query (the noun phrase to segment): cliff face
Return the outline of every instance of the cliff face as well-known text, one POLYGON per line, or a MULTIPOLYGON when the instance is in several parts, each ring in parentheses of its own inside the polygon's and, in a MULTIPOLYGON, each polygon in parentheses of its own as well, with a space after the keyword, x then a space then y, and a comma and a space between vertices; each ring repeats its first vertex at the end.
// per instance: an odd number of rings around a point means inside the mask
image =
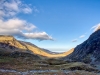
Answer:
POLYGON ((95 32, 91 35, 90 36, 88 39, 81 44, 76 47, 73 52, 74 53, 72 53, 64 58, 66 60, 78 61, 82 61, 88 63, 95 64, 99 64, 100 62, 100 30, 99 30, 95 32))

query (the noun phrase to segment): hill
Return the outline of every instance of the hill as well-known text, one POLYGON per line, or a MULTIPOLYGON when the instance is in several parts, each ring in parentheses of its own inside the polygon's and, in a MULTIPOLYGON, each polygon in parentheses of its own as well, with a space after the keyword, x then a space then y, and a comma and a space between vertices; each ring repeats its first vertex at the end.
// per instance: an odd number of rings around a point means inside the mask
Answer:
POLYGON ((54 53, 42 48, 40 48, 37 46, 31 43, 17 40, 12 36, 8 35, 0 35, 0 50, 2 50, 2 52, 6 52, 7 54, 7 52, 12 53, 17 51, 18 52, 24 52, 37 55, 50 58, 54 58, 57 57, 55 58, 62 57, 63 57, 67 55, 68 53, 69 55, 69 51, 67 54, 67 52, 61 53, 54 53))

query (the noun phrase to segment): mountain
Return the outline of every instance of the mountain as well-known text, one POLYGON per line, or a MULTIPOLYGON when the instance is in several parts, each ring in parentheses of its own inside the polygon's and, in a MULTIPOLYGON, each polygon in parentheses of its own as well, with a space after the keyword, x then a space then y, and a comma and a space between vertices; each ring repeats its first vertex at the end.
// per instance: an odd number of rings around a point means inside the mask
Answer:
MULTIPOLYGON (((53 52, 49 50, 42 48, 39 49, 43 50, 45 52, 52 54, 58 54, 55 52, 53 52)), ((37 48, 40 48, 37 46, 29 42, 19 41, 19 42, 23 44, 24 43, 26 43, 37 48)))
POLYGON ((56 58, 61 57, 67 56, 65 55, 69 53, 70 52, 66 53, 67 52, 61 53, 54 53, 42 48, 40 48, 37 46, 33 44, 28 42, 20 41, 16 39, 12 36, 8 35, 0 35, 0 51, 4 52, 5 54, 5 52, 8 53, 21 52, 32 54, 45 57, 51 58, 58 57, 56 58))
POLYGON ((100 64, 100 29, 91 34, 89 38, 81 44, 77 46, 71 54, 63 58, 66 60, 75 61, 81 61, 87 63, 96 64, 100 64))
POLYGON ((21 52, 25 52, 33 54, 41 55, 45 56, 49 56, 49 54, 45 52, 38 47, 30 43, 16 40, 13 36, 7 35, 0 35, 0 48, 5 49, 7 50, 5 51, 13 52, 17 51, 21 52))

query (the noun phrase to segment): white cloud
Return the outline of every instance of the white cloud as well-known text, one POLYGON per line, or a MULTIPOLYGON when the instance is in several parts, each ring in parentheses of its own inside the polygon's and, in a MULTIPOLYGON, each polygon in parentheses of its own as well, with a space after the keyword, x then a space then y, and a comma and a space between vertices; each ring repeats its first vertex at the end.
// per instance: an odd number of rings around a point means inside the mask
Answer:
POLYGON ((86 35, 82 35, 78 38, 84 38, 85 36, 86 35))
POLYGON ((6 21, 0 20, 0 29, 20 29, 27 30, 31 30, 35 28, 37 28, 32 24, 28 23, 24 20, 23 20, 16 18, 12 18, 14 19, 10 19, 6 21))
MULTIPOLYGON (((77 42, 79 40, 77 39, 73 39, 72 42, 77 42)), ((83 38, 87 35, 83 34, 85 35, 82 35, 78 38, 83 38)))
POLYGON ((0 35, 12 35, 20 38, 29 39, 44 40, 52 40, 54 39, 45 32, 40 32, 42 31, 38 32, 36 32, 34 31, 38 28, 34 25, 35 24, 29 23, 27 21, 20 19, 16 17, 18 15, 16 14, 23 13, 27 14, 32 13, 33 10, 34 10, 35 13, 39 13, 39 11, 34 5, 33 9, 30 7, 32 5, 28 4, 30 5, 21 2, 21 0, 0 0, 0 35), (6 17, 6 21, 5 19, 6 17))
POLYGON ((45 32, 36 32, 34 33, 24 33, 25 37, 31 39, 37 39, 41 41, 42 40, 52 40, 54 39, 45 32))
POLYGON ((23 11, 25 13, 32 13, 32 9, 28 7, 26 8, 24 8, 23 11))
POLYGON ((11 11, 10 12, 9 10, 8 15, 6 13, 6 16, 10 17, 8 16, 14 16, 18 13, 11 11))
POLYGON ((11 0, 10 2, 6 2, 8 1, 4 2, 4 7, 7 9, 5 10, 14 11, 19 11, 19 4, 22 3, 18 0, 11 0))
POLYGON ((33 8, 34 12, 39 13, 39 10, 34 6, 33 8))
POLYGON ((0 10, 0 16, 4 16, 5 15, 3 11, 0 10))
POLYGON ((100 23, 96 25, 91 28, 91 30, 95 31, 94 32, 100 29, 100 23))
POLYGON ((43 40, 52 40, 54 39, 45 32, 34 32, 34 29, 36 29, 36 26, 32 24, 27 22, 24 20, 23 20, 16 18, 12 18, 14 19, 10 19, 6 21, 2 20, 0 20, 0 35, 12 35, 20 38, 29 39, 43 40))
POLYGON ((77 39, 73 39, 72 42, 77 42, 78 40, 77 39))
MULTIPOLYGON (((0 18, 5 17, 10 17, 15 15, 19 13, 23 13, 27 14, 32 13, 32 7, 30 7, 30 5, 22 3, 21 0, 8 0, 10 1, 6 0, 1 0, 0 3, 0 18)), ((35 9, 34 8, 34 10, 35 10, 35 9)))

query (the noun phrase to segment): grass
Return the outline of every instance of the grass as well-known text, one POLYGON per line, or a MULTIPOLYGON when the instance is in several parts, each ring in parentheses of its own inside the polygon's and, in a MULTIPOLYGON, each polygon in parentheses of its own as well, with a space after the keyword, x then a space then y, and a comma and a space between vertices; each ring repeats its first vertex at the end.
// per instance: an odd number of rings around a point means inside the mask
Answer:
POLYGON ((14 60, 15 59, 10 57, 4 56, 5 57, 0 56, 0 63, 8 63, 14 60))
MULTIPOLYGON (((66 62, 61 60, 55 59, 50 59, 46 60, 48 59, 42 60, 36 60, 31 58, 33 57, 17 57, 17 58, 6 56, 0 56, 0 69, 11 69, 19 71, 20 71, 24 72, 22 71, 37 70, 56 70, 59 72, 53 72, 39 73, 34 73, 34 75, 66 75, 63 71, 64 70, 68 70, 71 72, 68 74, 67 75, 97 75, 96 73, 92 74, 94 72, 98 72, 98 71, 89 65, 84 63, 78 62, 66 62)), ((10 72, 4 73, 0 72, 1 75, 19 75, 16 73, 17 74, 13 73, 8 73, 10 72)))

